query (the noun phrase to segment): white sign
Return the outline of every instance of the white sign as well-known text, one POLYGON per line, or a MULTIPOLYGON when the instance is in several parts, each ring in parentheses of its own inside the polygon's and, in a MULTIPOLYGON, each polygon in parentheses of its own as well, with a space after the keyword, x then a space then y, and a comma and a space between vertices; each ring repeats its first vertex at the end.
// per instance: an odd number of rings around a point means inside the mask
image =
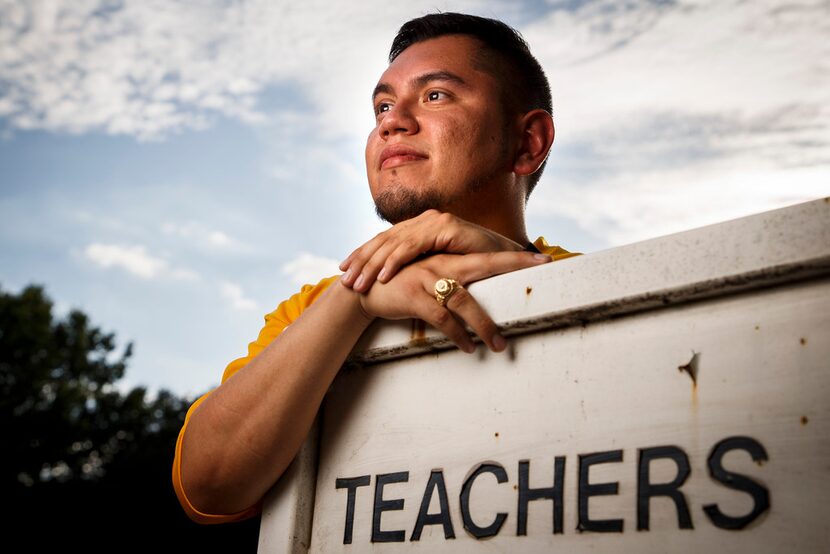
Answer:
POLYGON ((473 356, 448 347, 441 335, 409 323, 377 325, 354 352, 355 365, 342 370, 325 401, 319 427, 319 453, 309 444, 266 502, 259 552, 365 552, 419 549, 430 552, 566 552, 609 551, 826 552, 830 546, 830 270, 830 202, 822 200, 513 273, 473 285, 470 289, 512 338, 508 352, 493 355, 482 347, 473 356))

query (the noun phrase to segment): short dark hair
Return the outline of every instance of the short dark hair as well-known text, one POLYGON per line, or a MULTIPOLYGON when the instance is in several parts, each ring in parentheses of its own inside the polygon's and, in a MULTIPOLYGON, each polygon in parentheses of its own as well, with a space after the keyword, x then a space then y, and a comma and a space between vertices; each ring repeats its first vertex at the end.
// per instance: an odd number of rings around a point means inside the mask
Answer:
MULTIPOLYGON (((491 73, 499 79, 503 88, 505 109, 523 113, 536 109, 543 109, 552 114, 552 99, 548 80, 540 64, 531 53, 526 42, 518 31, 498 20, 465 14, 448 12, 431 14, 410 20, 402 26, 393 40, 389 55, 389 63, 393 62, 409 46, 426 40, 454 34, 468 35, 482 42, 490 54, 494 54, 500 70, 491 69, 491 73)), ((528 177, 528 196, 538 182, 547 161, 536 172, 528 177)), ((484 55, 485 66, 493 66, 492 56, 484 55)))

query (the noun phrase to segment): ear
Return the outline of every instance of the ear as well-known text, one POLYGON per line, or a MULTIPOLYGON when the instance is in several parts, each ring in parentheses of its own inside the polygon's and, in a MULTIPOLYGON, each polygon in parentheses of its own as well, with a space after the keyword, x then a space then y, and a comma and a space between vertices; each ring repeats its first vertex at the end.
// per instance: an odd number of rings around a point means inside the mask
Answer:
POLYGON ((537 171, 545 160, 554 141, 555 131, 552 116, 546 111, 542 109, 536 109, 524 114, 519 123, 521 136, 513 166, 513 171, 516 175, 523 176, 530 175, 537 171))

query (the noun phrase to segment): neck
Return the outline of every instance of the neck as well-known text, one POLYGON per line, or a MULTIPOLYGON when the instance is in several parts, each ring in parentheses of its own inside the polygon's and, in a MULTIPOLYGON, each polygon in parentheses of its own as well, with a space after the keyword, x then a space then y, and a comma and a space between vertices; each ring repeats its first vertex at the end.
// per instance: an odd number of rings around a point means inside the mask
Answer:
POLYGON ((491 230, 514 241, 524 247, 529 242, 526 231, 524 214, 525 204, 523 192, 519 197, 516 193, 510 194, 511 187, 495 187, 476 191, 472 199, 461 200, 456 206, 452 206, 448 211, 465 220, 491 230))

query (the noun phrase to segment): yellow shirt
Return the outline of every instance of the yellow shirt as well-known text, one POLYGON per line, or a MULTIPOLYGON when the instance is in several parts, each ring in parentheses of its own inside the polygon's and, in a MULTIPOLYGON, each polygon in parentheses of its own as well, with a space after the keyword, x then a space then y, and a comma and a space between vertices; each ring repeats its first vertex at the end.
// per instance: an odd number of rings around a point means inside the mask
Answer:
MULTIPOLYGON (((265 316, 265 324, 255 341, 249 344, 247 356, 234 360, 226 367, 222 379, 223 383, 248 363, 271 343, 283 330, 300 316, 339 276, 322 279, 317 285, 304 285, 301 291, 283 302, 272 312, 265 316)), ((177 441, 172 471, 173 486, 177 496, 188 517, 197 522, 207 524, 233 522, 254 516, 260 512, 261 504, 259 503, 243 511, 232 514, 209 514, 198 511, 189 501, 182 486, 181 477, 182 442, 191 415, 198 406, 210 393, 206 393, 194 402, 188 411, 177 441)), ((578 255, 567 251, 558 246, 549 246, 543 237, 539 237, 533 244, 542 253, 550 255, 555 261, 578 255)))

